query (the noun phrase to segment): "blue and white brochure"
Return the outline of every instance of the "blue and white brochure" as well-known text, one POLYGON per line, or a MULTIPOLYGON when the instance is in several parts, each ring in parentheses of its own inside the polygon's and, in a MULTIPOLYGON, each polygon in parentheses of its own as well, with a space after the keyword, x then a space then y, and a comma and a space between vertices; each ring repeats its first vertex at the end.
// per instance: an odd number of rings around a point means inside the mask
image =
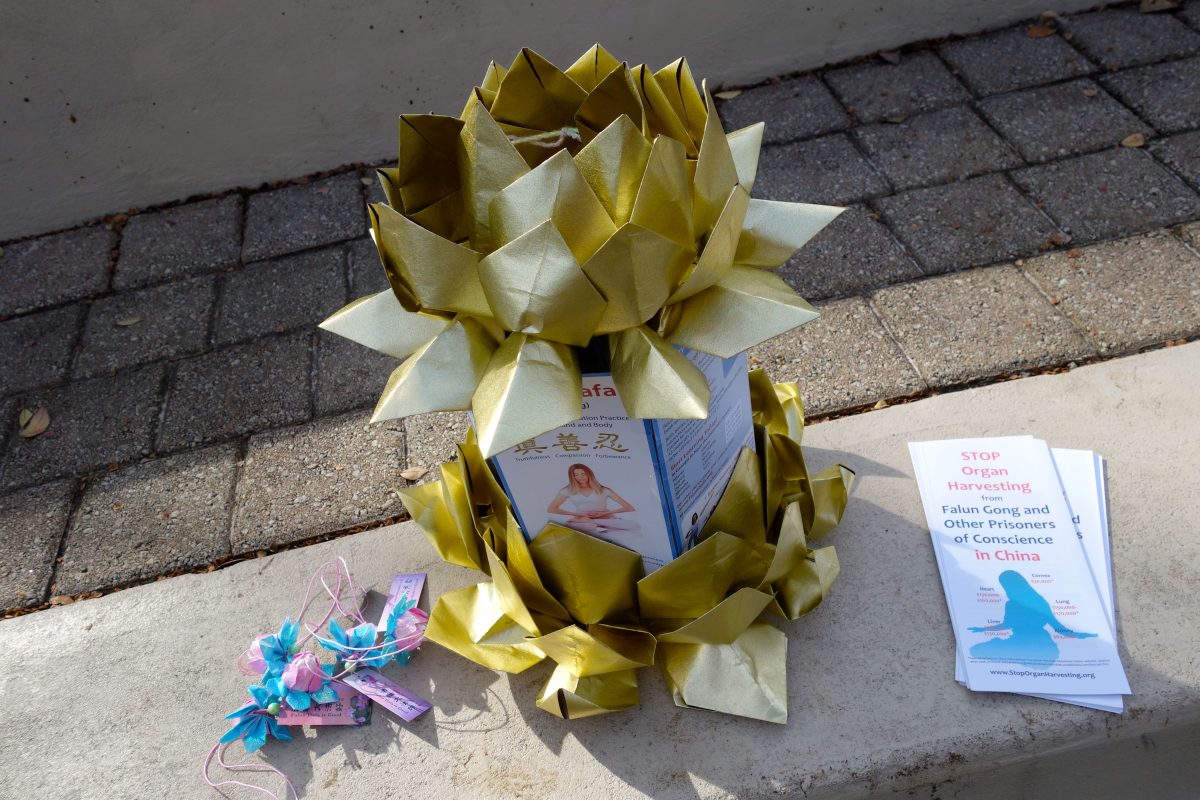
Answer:
POLYGON ((742 446, 755 446, 745 354, 726 359, 680 349, 707 376, 711 394, 708 418, 701 420, 635 420, 627 417, 610 373, 583 375, 583 417, 497 454, 489 461, 511 500, 519 523, 532 539, 550 523, 566 526, 640 553, 647 574, 689 548, 713 511, 729 479, 742 446))
POLYGON ((1045 443, 1027 436, 914 443, 909 445, 950 611, 963 677, 971 690, 1066 696, 1130 694, 1130 690, 1116 647, 1113 619, 1080 540, 1051 454, 1045 443))

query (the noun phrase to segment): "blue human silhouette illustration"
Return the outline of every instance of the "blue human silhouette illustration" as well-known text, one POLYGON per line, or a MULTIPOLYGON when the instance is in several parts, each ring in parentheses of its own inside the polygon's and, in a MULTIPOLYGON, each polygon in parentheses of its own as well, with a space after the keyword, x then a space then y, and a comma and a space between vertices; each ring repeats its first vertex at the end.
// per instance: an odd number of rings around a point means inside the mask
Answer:
POLYGON ((1044 667, 1059 659, 1059 649, 1047 627, 1063 636, 1082 639, 1096 637, 1095 633, 1077 632, 1063 625, 1054 615, 1049 602, 1036 591, 1022 575, 1013 570, 1005 570, 997 579, 1007 595, 1002 623, 983 627, 969 627, 968 631, 974 633, 1009 630, 1012 634, 1005 638, 996 637, 970 647, 971 657, 999 661, 1014 662, 1029 667, 1044 667))

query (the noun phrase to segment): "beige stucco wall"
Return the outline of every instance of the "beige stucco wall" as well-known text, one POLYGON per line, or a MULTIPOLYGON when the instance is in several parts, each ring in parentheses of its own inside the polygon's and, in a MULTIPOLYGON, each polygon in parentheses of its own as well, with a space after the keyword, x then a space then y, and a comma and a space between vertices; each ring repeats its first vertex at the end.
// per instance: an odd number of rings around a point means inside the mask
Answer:
MULTIPOLYGON (((687 54, 697 76, 731 86, 919 40, 994 27, 1044 11, 1044 0, 881 0, 722 2, 628 0, 582 3, 539 0, 376 0, 313 2, 302 0, 162 0, 51 0, 38 3, 6 3, 0 15, 0 240, 71 225, 107 213, 391 156, 396 114, 411 111, 456 112, 491 58, 508 63, 520 46, 530 46, 563 66, 597 40, 630 63, 662 64, 687 54)), ((1072 0, 1058 9, 1087 7, 1095 0, 1072 0)))

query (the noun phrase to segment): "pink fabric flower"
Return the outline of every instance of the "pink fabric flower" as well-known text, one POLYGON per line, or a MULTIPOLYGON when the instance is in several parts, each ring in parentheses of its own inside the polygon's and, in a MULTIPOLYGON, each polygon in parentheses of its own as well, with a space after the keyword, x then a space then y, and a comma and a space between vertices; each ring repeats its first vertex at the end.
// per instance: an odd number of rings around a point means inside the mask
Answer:
POLYGON ((260 675, 265 673, 267 669, 267 663, 263 656, 260 645, 260 639, 255 639, 243 656, 242 660, 245 666, 253 672, 260 675))
POLYGON ((315 692, 321 688, 326 676, 317 657, 312 652, 304 651, 295 655, 285 668, 282 677, 285 686, 294 690, 306 692, 315 692))

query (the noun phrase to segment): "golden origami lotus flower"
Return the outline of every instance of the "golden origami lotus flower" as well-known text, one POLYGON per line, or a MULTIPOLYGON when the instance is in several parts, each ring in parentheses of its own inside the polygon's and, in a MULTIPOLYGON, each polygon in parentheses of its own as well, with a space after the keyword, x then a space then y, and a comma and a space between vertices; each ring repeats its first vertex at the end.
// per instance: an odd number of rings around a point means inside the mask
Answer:
POLYGON ((653 72, 644 65, 630 68, 597 45, 564 72, 526 48, 507 70, 493 62, 459 118, 432 114, 400 116, 398 167, 379 171, 388 203, 371 205, 372 232, 393 290, 357 300, 328 318, 321 327, 406 361, 393 373, 375 410, 375 421, 443 410, 472 410, 480 448, 487 457, 581 416, 579 349, 606 335, 614 383, 631 418, 705 418, 710 398, 704 377, 672 344, 726 358, 816 317, 817 312, 771 272, 840 212, 841 208, 750 199, 764 126, 760 123, 726 135, 707 89, 699 90, 684 59, 653 72))

